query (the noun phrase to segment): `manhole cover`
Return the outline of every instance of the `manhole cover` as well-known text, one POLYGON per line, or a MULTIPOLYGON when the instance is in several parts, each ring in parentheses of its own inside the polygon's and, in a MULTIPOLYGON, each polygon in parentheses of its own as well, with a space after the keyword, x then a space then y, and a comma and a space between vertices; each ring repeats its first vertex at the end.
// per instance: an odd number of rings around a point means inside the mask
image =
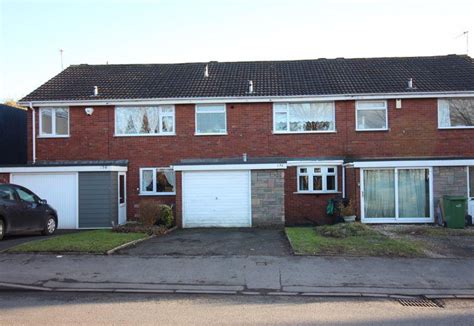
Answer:
POLYGON ((444 303, 440 300, 432 300, 424 298, 414 298, 412 299, 398 299, 398 301, 402 306, 413 307, 440 308, 444 308, 444 303))

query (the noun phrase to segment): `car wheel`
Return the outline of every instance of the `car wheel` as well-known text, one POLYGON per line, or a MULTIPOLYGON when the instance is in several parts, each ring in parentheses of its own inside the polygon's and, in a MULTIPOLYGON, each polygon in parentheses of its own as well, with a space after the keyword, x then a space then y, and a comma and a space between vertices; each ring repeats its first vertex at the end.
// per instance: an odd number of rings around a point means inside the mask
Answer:
POLYGON ((1 241, 4 237, 6 229, 5 231, 5 225, 3 220, 0 220, 0 239, 1 241))
POLYGON ((44 235, 51 235, 55 232, 57 227, 55 218, 51 216, 46 220, 46 223, 43 232, 44 235))

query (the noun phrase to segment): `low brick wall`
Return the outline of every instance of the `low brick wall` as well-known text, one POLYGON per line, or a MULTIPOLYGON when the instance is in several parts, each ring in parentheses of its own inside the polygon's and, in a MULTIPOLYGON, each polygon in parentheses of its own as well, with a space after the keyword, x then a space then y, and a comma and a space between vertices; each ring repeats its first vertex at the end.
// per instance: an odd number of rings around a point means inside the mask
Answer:
POLYGON ((434 204, 436 208, 438 204, 438 200, 442 198, 443 195, 458 196, 467 196, 467 174, 466 167, 433 167, 433 188, 434 204))
POLYGON ((283 225, 285 211, 284 202, 285 190, 284 192, 285 172, 282 170, 255 170, 251 172, 251 185, 252 221, 252 226, 268 226, 283 225))

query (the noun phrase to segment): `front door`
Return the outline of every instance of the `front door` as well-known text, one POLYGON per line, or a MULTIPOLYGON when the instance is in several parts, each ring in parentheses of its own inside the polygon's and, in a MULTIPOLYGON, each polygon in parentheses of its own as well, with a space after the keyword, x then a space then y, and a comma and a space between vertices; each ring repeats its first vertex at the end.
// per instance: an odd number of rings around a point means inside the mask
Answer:
POLYGON ((126 175, 124 172, 120 172, 119 174, 118 172, 118 223, 121 224, 125 224, 127 220, 127 216, 126 197, 126 175))

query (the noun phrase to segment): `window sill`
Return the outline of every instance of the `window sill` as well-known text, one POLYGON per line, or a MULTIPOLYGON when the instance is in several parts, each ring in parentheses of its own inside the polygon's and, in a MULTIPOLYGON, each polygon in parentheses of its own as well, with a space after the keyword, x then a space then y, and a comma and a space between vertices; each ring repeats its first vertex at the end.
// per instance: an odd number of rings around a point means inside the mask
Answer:
POLYGON ((174 196, 177 194, 175 193, 139 193, 139 196, 174 196))
POLYGON ((289 132, 285 131, 285 132, 277 131, 273 131, 271 132, 275 135, 282 135, 301 134, 320 134, 320 133, 324 134, 337 133, 337 131, 336 130, 332 130, 330 131, 305 131, 289 132))
POLYGON ((354 131, 359 132, 383 132, 390 131, 389 127, 384 129, 357 129, 354 131))
POLYGON ((226 136, 228 135, 227 131, 226 133, 196 133, 193 135, 198 136, 226 136))
POLYGON ((114 137, 163 137, 172 136, 176 136, 176 133, 172 133, 174 134, 134 134, 126 135, 118 134, 114 134, 114 137))
POLYGON ((339 194, 342 192, 338 191, 327 191, 309 192, 300 192, 296 191, 298 192, 293 192, 293 194, 302 195, 317 195, 334 194, 339 194))
POLYGON ((443 130, 448 130, 465 129, 474 129, 474 126, 457 126, 453 127, 438 127, 438 129, 443 130))
POLYGON ((68 138, 71 136, 69 135, 39 135, 35 138, 39 139, 43 139, 44 137, 44 139, 53 138, 68 138))

